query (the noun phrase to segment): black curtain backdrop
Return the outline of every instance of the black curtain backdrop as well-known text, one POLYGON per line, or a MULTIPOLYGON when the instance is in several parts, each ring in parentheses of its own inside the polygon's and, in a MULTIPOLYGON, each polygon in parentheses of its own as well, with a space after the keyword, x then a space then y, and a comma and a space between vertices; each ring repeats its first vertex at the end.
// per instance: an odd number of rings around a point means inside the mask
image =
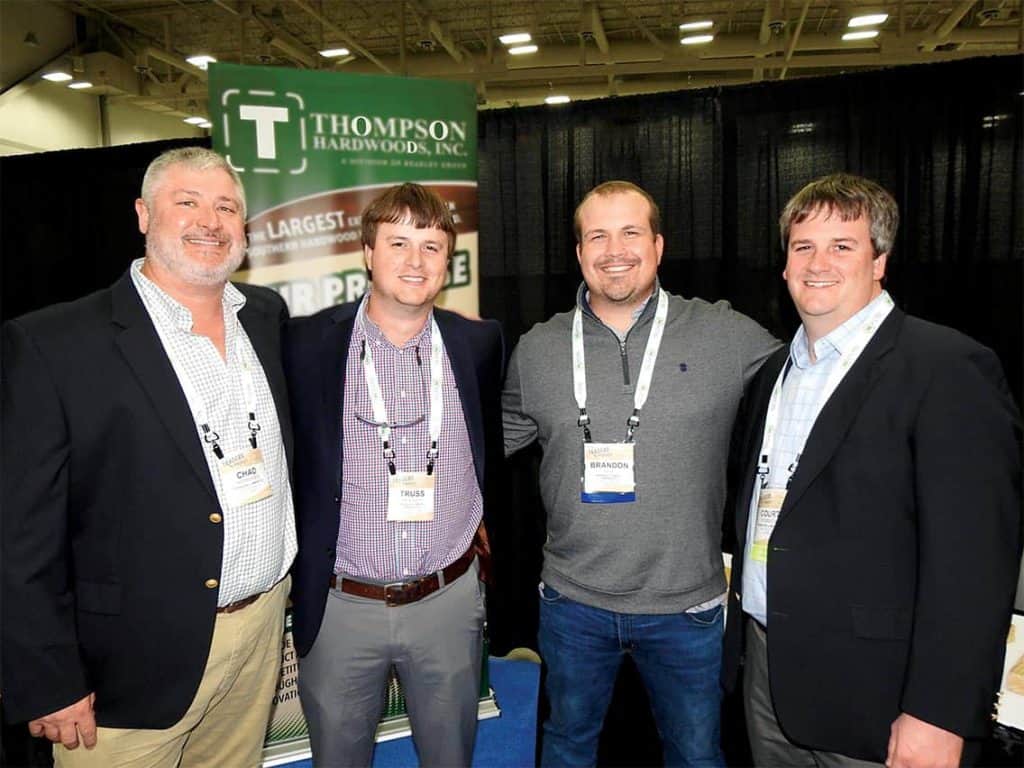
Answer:
MULTIPOLYGON (((841 169, 875 178, 893 192, 901 207, 902 223, 889 264, 888 290, 905 311, 957 328, 997 351, 1019 404, 1022 400, 1022 267, 1024 260, 1024 175, 1022 171, 1022 57, 1013 56, 787 82, 576 103, 565 106, 483 112, 479 115, 480 314, 503 321, 509 347, 535 323, 571 307, 579 277, 571 218, 577 202, 594 185, 613 178, 629 179, 647 189, 660 204, 666 245, 660 276, 668 291, 714 300, 723 298, 788 340, 799 323, 781 279, 782 261, 776 219, 786 200, 808 180, 841 169)), ((196 142, 173 141, 0 158, 0 317, 5 319, 47 304, 77 297, 111 283, 144 248, 132 208, 146 164, 161 150, 196 142)), ((528 451, 512 460, 502 526, 494 532, 501 586, 492 594, 490 630, 495 654, 519 645, 536 647, 537 593, 545 517, 536 487, 537 452, 528 451)), ((602 735, 600 762, 605 765, 658 765, 661 758, 657 739, 636 674, 626 665, 602 735)), ((729 761, 738 766, 748 760, 737 702, 727 700, 723 736, 729 761)), ((40 752, 6 730, 7 765, 41 764, 40 752)), ((1019 764, 1019 744, 1009 763, 990 751, 989 764, 1019 764)))

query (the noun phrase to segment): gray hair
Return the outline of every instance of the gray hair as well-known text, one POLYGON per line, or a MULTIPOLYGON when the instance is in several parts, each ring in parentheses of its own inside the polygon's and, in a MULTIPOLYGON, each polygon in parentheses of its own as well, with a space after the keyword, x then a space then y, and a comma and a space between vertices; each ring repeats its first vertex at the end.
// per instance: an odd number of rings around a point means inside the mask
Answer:
POLYGON ((214 169, 221 169, 229 175, 234 183, 241 206, 242 218, 246 219, 246 203, 244 187, 237 173, 223 156, 209 149, 196 146, 190 146, 168 150, 160 154, 149 164, 143 179, 140 196, 148 209, 153 209, 153 197, 167 169, 175 165, 183 165, 193 170, 202 171, 214 169))
POLYGON ((806 185, 789 200, 780 216, 779 223, 783 250, 787 250, 790 230, 793 224, 801 223, 821 211, 837 214, 842 221, 853 221, 864 215, 868 221, 872 244, 876 256, 891 253, 899 223, 898 205, 891 194, 874 181, 851 174, 835 173, 820 178, 806 185))

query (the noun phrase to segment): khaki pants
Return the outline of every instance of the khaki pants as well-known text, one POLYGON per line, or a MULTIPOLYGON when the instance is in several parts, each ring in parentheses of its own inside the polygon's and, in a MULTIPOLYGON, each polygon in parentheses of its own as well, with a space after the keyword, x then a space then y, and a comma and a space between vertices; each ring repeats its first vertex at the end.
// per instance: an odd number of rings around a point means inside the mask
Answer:
POLYGON ((253 603, 237 612, 218 614, 206 668, 193 702, 179 722, 167 729, 127 729, 99 727, 96 748, 88 751, 82 746, 70 751, 59 744, 53 748, 57 768, 240 768, 251 768, 261 764, 261 753, 271 705, 280 671, 285 603, 291 579, 287 578, 253 603))

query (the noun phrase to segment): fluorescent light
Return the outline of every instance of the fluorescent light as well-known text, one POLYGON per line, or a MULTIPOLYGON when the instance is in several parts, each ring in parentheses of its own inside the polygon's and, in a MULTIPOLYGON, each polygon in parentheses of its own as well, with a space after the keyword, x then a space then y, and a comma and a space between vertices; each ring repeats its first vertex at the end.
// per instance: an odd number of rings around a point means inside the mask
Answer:
POLYGON ((804 134, 813 132, 815 128, 815 122, 802 122, 792 124, 789 129, 789 134, 804 134))
POLYGON ((872 39, 878 36, 879 32, 878 30, 863 30, 861 31, 849 32, 842 34, 842 40, 847 41, 851 41, 872 39))
POLYGON ((699 34, 697 35, 692 35, 681 38, 679 42, 683 45, 692 45, 710 43, 714 38, 714 34, 699 34))
POLYGON ((207 122, 206 118, 199 116, 189 116, 191 117, 184 118, 184 122, 193 125, 198 125, 202 123, 207 122))
POLYGON ((209 64, 218 61, 215 57, 205 54, 201 54, 186 58, 186 61, 196 67, 202 70, 206 70, 209 64))
POLYGON ((545 98, 545 103, 551 105, 555 105, 569 103, 572 99, 567 95, 552 95, 545 98))
POLYGON ((888 13, 881 12, 881 13, 866 14, 853 17, 848 21, 848 27, 852 28, 879 25, 885 23, 888 18, 888 13))
POLYGON ((679 31, 692 31, 709 29, 713 27, 714 23, 712 20, 696 20, 685 22, 679 24, 679 31))
POLYGON ((526 32, 521 33, 512 33, 499 36, 499 41, 506 46, 523 44, 531 42, 532 38, 530 33, 526 32))
POLYGON ((45 79, 52 82, 65 82, 73 79, 70 74, 60 71, 54 71, 41 76, 45 79))
POLYGON ((350 50, 343 47, 336 48, 331 48, 318 51, 320 55, 325 58, 333 58, 342 57, 350 55, 350 50))
POLYGON ((93 87, 93 83, 86 81, 81 81, 77 82, 73 82, 68 85, 69 89, 74 89, 76 90, 89 88, 93 87))
POLYGON ((523 45, 509 48, 507 52, 511 55, 522 55, 536 53, 538 50, 538 46, 532 44, 530 45, 523 45))
POLYGON ((212 127, 212 123, 208 120, 201 123, 196 123, 197 127, 201 128, 208 129, 212 127))

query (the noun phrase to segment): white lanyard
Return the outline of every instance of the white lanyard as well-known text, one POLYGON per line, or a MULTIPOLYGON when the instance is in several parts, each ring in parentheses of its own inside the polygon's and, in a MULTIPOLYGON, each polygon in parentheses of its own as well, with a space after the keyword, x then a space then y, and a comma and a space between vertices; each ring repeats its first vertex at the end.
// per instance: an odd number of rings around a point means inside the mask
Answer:
MULTIPOLYGON (((627 421, 626 443, 632 442, 634 431, 639 424, 639 414, 647 399, 653 375, 655 362, 659 351, 668 310, 668 298, 664 289, 659 289, 657 305, 634 394, 634 409, 627 421)), ((587 393, 586 384, 586 373, 581 311, 578 305, 573 316, 572 335, 572 354, 574 394, 579 411, 578 425, 583 428, 585 442, 592 442, 589 427, 590 419, 586 410, 587 393)))
MULTIPOLYGON (((160 324, 154 321, 154 326, 186 397, 196 423, 200 428, 203 441, 210 445, 217 459, 223 459, 224 455, 219 443, 220 436, 208 423, 205 401, 184 367, 172 351, 167 332, 160 324)), ((241 383, 248 415, 247 427, 250 433, 249 441, 254 450, 257 446, 257 434, 261 428, 256 418, 257 393, 252 370, 245 360, 245 345, 240 332, 235 336, 235 353, 241 372, 241 383)))
MULTIPOLYGON (((873 337, 878 327, 895 306, 887 292, 883 291, 879 303, 855 332, 851 345, 835 364, 819 396, 813 413, 815 420, 824 405, 873 337)), ((778 424, 780 419, 782 386, 789 366, 787 360, 775 382, 769 403, 757 470, 761 486, 765 487, 770 470, 769 453, 773 445, 778 424)), ((795 472, 803 449, 802 444, 795 459, 787 469, 787 484, 795 472)))
MULTIPOLYGON (((396 468, 394 463, 395 453, 390 441, 391 431, 391 423, 388 418, 383 394, 375 368, 370 344, 365 343, 366 329, 365 319, 367 298, 363 298, 358 311, 357 320, 364 335, 361 358, 365 381, 370 399, 379 437, 382 444, 382 453, 388 464, 389 474, 396 475, 396 468)), ((427 452, 427 475, 432 474, 436 457, 438 456, 438 443, 441 431, 443 418, 443 371, 444 343, 435 318, 431 312, 431 347, 430 370, 429 413, 428 419, 430 446, 427 452)))

